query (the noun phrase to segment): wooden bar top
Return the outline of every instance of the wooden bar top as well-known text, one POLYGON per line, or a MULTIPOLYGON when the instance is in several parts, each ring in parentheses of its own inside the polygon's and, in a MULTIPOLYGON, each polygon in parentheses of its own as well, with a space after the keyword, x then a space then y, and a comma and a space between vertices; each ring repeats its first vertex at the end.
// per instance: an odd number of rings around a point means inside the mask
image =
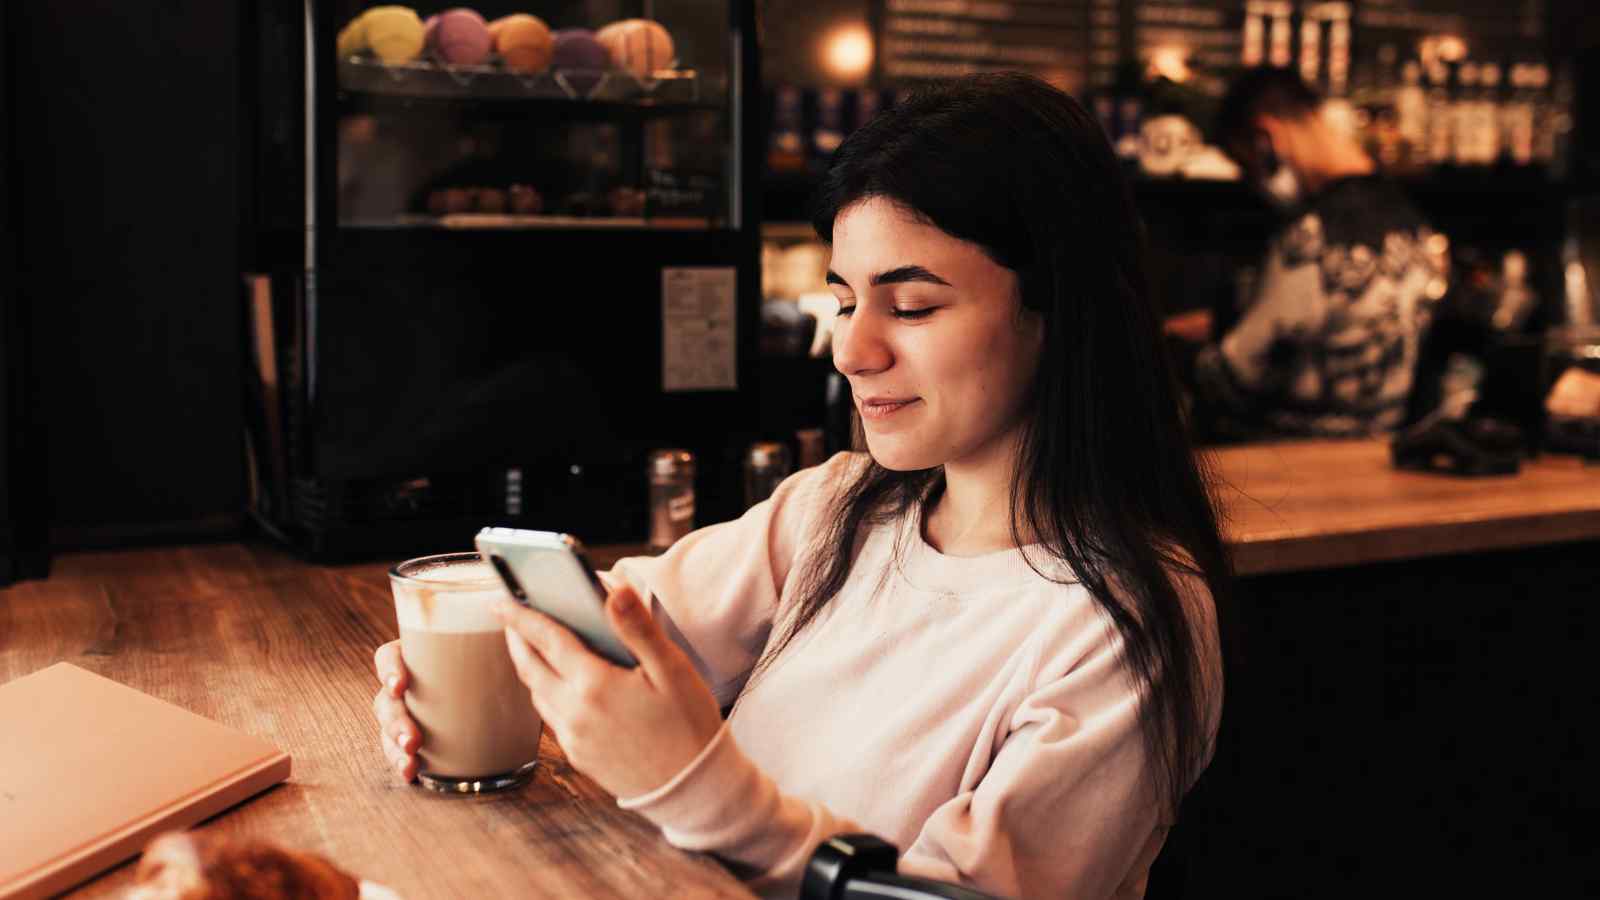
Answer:
MULTIPOLYGON (((1387 439, 1284 441, 1213 448, 1205 452, 1215 479, 1223 534, 1232 551, 1237 573, 1244 576, 1340 567, 1474 551, 1505 549, 1600 538, 1600 467, 1576 457, 1547 455, 1525 461, 1516 475, 1467 478, 1397 469, 1391 464, 1387 439)), ((603 570, 622 557, 647 553, 644 544, 616 544, 590 548, 593 563, 603 570)))
MULTIPOLYGON (((262 543, 198 546, 58 556, 48 580, 24 582, 0 591, 0 684, 65 660, 277 745, 293 757, 291 779, 201 826, 202 830, 277 843, 291 849, 321 854, 354 875, 390 886, 405 900, 466 897, 623 898, 674 896, 748 898, 753 895, 713 859, 676 850, 644 819, 618 808, 610 796, 568 766, 547 730, 533 782, 506 793, 479 797, 446 796, 396 782, 380 749, 371 704, 377 685, 372 659, 374 648, 398 635, 385 563, 338 567, 311 565, 262 543)), ((124 865, 74 891, 74 897, 121 897, 131 884, 133 865, 124 865)), ((127 778, 139 778, 141 760, 128 759, 127 778)))
POLYGON ((1547 455, 1524 461, 1521 473, 1505 476, 1461 477, 1396 469, 1391 463, 1387 440, 1318 440, 1217 448, 1208 453, 1217 480, 1224 534, 1232 549, 1238 574, 1251 575, 1329 568, 1457 553, 1509 549, 1600 538, 1600 467, 1576 457, 1547 455))

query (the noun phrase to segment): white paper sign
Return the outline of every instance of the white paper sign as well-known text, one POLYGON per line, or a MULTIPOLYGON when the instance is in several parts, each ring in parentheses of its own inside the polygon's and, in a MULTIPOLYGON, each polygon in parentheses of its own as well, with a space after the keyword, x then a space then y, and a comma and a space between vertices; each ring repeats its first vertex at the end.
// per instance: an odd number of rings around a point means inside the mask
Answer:
POLYGON ((736 301, 736 269, 732 267, 673 267, 662 269, 663 362, 662 377, 663 391, 729 390, 737 388, 736 354, 737 346, 736 301))

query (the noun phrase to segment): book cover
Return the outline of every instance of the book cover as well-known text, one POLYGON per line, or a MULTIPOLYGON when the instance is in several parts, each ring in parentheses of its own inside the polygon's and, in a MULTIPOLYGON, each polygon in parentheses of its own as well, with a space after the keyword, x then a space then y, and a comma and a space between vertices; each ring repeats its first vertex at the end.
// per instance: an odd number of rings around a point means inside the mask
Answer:
POLYGON ((0 900, 30 900, 60 893, 140 853, 149 840, 163 831, 188 828, 288 778, 291 758, 270 744, 68 663, 59 663, 0 686, 0 900))

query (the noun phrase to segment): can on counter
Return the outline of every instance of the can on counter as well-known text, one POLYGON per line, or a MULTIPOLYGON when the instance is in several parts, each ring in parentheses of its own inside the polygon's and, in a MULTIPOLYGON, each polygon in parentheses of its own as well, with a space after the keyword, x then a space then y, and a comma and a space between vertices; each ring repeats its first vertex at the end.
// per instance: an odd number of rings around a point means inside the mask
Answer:
POLYGON ((747 509, 770 496, 776 488, 792 471, 790 451, 783 443, 766 441, 754 443, 747 450, 744 465, 744 483, 745 505, 747 509))
POLYGON ((650 506, 650 523, 649 546, 652 551, 662 552, 694 528, 695 500, 694 488, 695 474, 695 458, 688 450, 672 448, 652 451, 649 457, 648 468, 650 506))

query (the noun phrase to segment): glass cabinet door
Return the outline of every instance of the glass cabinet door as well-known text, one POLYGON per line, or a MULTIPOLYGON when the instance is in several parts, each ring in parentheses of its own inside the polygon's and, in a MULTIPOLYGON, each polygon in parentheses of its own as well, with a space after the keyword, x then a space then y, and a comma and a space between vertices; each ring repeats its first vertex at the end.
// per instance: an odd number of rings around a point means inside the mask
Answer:
POLYGON ((736 45, 729 39, 729 0, 581 0, 486 2, 470 8, 377 5, 342 0, 333 6, 335 26, 328 34, 336 62, 335 142, 337 223, 344 228, 541 229, 720 229, 736 222, 736 45))

